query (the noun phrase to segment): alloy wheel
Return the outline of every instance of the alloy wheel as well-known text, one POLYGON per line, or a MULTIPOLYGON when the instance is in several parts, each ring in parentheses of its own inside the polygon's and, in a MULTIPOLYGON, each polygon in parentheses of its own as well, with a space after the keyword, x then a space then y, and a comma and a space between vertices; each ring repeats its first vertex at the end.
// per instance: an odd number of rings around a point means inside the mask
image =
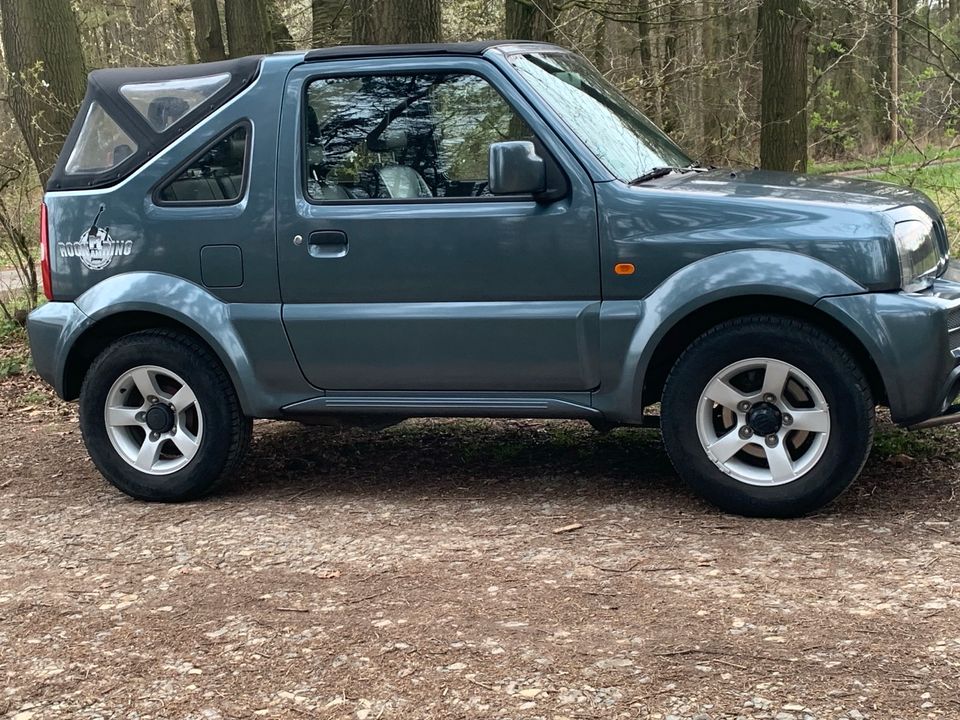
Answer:
POLYGON ((697 414, 697 433, 703 449, 714 464, 727 475, 743 483, 758 486, 779 486, 795 481, 815 467, 825 451, 831 432, 830 410, 824 395, 810 377, 788 362, 767 358, 752 358, 733 363, 714 375, 701 394, 697 414))
POLYGON ((145 365, 127 370, 115 381, 107 395, 104 410, 104 418, 108 437, 114 449, 126 462, 140 472, 151 475, 168 475, 185 467, 198 452, 203 436, 203 415, 196 395, 187 383, 175 373, 159 366, 145 365))

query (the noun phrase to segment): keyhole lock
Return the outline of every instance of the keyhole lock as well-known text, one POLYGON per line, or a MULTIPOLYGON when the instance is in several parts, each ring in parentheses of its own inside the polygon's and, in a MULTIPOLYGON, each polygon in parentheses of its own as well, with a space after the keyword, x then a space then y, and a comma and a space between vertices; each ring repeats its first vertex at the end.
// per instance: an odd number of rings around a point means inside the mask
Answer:
POLYGON ((298 234, 294 236, 293 241, 294 245, 298 246, 302 245, 303 241, 303 239, 302 235, 298 234))

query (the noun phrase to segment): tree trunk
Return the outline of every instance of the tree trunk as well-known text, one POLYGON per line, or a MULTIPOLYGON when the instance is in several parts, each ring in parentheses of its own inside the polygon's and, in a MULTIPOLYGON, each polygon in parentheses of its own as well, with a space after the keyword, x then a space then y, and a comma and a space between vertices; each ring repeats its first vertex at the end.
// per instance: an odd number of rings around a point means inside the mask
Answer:
POLYGON ((441 37, 441 11, 440 0, 353 0, 352 36, 353 42, 360 44, 386 44, 439 42, 441 37))
POLYGON ((226 53, 223 40, 219 11, 216 0, 191 0, 191 5, 194 22, 194 42, 199 59, 202 63, 226 59, 226 53))
POLYGON ((890 79, 890 128, 891 142, 896 143, 899 139, 899 98, 900 94, 899 79, 899 68, 900 64, 899 53, 899 28, 900 24, 898 0, 891 0, 891 51, 890 62, 891 66, 890 79))
POLYGON ((762 56, 761 126, 760 152, 761 166, 766 169, 806 172, 807 166, 807 51, 810 23, 805 11, 803 0, 764 0, 760 14, 760 24, 762 56))
POLYGON ((312 0, 312 47, 323 47, 344 44, 350 41, 350 7, 349 0, 312 0))
POLYGON ((268 18, 270 25, 271 36, 273 41, 273 51, 285 51, 295 49, 295 43, 291 34, 285 22, 277 0, 264 0, 268 18))
POLYGON ((556 11, 552 0, 506 0, 505 9, 505 34, 507 38, 548 42, 552 42, 554 38, 554 31, 556 24, 556 11))
POLYGON ((69 0, 0 0, 0 15, 2 19, 2 41, 7 68, 10 72, 9 103, 38 172, 42 184, 46 183, 85 92, 85 70, 79 30, 69 0))
POLYGON ((268 54, 274 51, 274 41, 272 36, 270 19, 265 0, 225 0, 224 11, 228 43, 229 56, 234 58, 249 55, 268 54))

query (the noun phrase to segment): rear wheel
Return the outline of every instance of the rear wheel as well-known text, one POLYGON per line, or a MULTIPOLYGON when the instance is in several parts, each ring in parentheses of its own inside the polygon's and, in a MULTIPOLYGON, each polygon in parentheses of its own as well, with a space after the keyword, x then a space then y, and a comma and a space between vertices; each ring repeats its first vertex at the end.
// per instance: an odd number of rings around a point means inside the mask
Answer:
POLYGON ((205 496, 233 474, 249 442, 252 421, 242 415, 235 390, 218 360, 204 347, 188 336, 164 330, 140 332, 115 341, 95 360, 85 378, 80 397, 81 430, 90 456, 104 477, 122 491, 138 499, 161 501, 183 501, 205 496))
POLYGON ((724 510, 746 515, 785 517, 801 515, 822 507, 838 496, 858 475, 873 443, 874 409, 869 386, 857 363, 837 341, 810 324, 782 316, 753 316, 725 322, 701 336, 687 349, 674 366, 664 389, 662 426, 665 445, 677 472, 693 489, 724 510))

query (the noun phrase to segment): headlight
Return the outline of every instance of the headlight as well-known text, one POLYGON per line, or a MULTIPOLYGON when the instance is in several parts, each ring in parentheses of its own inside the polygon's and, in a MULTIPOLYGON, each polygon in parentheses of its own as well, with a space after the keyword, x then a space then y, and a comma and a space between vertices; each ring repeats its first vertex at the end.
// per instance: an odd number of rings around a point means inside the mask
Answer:
POLYGON ((895 226, 895 240, 898 252, 901 271, 901 288, 907 292, 918 292, 929 287, 941 268, 942 259, 933 222, 928 218, 924 220, 914 219, 898 222, 895 226))

